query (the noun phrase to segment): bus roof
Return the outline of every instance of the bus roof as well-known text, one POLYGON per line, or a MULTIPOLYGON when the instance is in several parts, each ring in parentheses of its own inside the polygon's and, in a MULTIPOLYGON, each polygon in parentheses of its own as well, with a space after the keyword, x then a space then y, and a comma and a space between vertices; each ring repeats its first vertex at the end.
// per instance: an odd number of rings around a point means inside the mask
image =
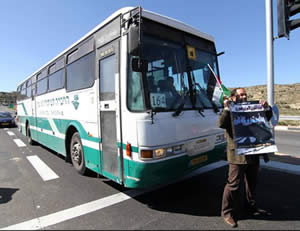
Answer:
MULTIPOLYGON (((142 16, 151 20, 156 21, 171 27, 184 31, 214 42, 214 38, 212 36, 202 32, 178 20, 162 15, 146 10, 145 11, 142 7, 142 16)), ((99 24, 93 29, 78 40, 73 44, 67 48, 58 55, 52 59, 47 63, 27 77, 27 78, 18 84, 18 86, 25 82, 30 78, 39 72, 48 65, 67 52, 84 40, 97 31, 109 22, 121 14, 124 14, 136 8, 137 7, 124 7, 115 12, 107 18, 101 23, 99 24)))
POLYGON ((144 10, 143 9, 142 15, 143 17, 148 18, 154 21, 156 21, 169 26, 195 35, 211 41, 214 42, 214 38, 212 36, 202 32, 178 20, 162 15, 150 11, 144 10))

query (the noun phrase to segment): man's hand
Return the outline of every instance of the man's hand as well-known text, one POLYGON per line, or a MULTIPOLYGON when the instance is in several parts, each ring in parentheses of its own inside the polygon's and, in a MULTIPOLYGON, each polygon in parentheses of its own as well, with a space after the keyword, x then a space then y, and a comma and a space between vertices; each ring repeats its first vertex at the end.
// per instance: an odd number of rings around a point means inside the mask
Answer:
POLYGON ((269 106, 268 102, 264 100, 260 100, 259 103, 265 108, 263 109, 267 109, 269 106))
POLYGON ((224 96, 223 100, 224 108, 229 108, 230 102, 229 98, 225 96, 224 96))

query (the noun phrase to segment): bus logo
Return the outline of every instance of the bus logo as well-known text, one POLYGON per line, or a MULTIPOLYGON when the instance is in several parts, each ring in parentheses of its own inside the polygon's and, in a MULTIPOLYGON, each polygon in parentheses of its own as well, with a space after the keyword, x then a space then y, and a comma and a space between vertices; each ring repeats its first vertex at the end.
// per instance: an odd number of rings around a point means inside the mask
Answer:
POLYGON ((72 103, 74 107, 76 111, 77 110, 79 106, 79 101, 78 103, 79 98, 78 95, 74 95, 74 101, 73 99, 72 103))

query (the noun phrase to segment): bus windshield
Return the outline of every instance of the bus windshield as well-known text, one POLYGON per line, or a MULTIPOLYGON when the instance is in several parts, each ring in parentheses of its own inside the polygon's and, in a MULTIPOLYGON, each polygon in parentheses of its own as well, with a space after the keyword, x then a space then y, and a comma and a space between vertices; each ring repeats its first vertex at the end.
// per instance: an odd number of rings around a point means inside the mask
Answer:
MULTIPOLYGON (((184 110, 195 109, 208 109, 213 108, 209 89, 215 88, 210 84, 216 81, 209 81, 210 78, 214 78, 213 74, 207 66, 209 64, 217 74, 217 60, 216 55, 193 47, 186 46, 186 45, 152 37, 152 36, 145 35, 143 38, 143 46, 142 51, 143 57, 148 61, 148 69, 146 73, 140 73, 143 78, 144 93, 149 95, 144 99, 149 101, 145 103, 154 111, 172 111, 180 109, 184 110), (189 54, 190 48, 191 50, 192 54, 189 54)), ((136 76, 137 73, 131 71, 131 75, 135 74, 136 76)))

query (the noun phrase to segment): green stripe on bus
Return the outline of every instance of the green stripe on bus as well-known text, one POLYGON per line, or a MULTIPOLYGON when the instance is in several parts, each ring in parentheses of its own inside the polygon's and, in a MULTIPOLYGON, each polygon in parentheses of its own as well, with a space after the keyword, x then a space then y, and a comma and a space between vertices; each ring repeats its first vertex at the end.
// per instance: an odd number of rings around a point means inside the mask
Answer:
POLYGON ((31 129, 31 133, 33 138, 36 137, 38 137, 38 142, 43 145, 49 148, 54 150, 59 153, 65 156, 66 156, 65 145, 64 139, 59 138, 55 136, 50 135, 42 132, 37 131, 33 129, 31 129))
POLYGON ((220 160, 224 159, 224 149, 226 146, 226 144, 221 144, 216 146, 216 148, 208 152, 193 156, 184 155, 176 158, 163 160, 162 158, 160 162, 138 162, 128 159, 124 159, 124 183, 125 187, 133 188, 137 188, 150 187, 159 184, 163 184, 172 181, 206 165, 213 163, 220 160), (200 157, 205 156, 208 158, 205 161, 193 164, 192 160, 200 157))
POLYGON ((96 172, 97 173, 101 174, 100 169, 100 151, 83 145, 84 155, 86 166, 88 168, 96 172))
POLYGON ((25 107, 24 103, 20 103, 22 104, 18 104, 18 106, 21 105, 23 109, 26 116, 28 115, 27 111, 25 107))
MULTIPOLYGON (((64 139, 59 138, 42 132, 37 131, 33 129, 32 130, 32 135, 34 136, 38 136, 38 142, 47 147, 56 151, 64 156, 66 156, 65 143, 64 139)), ((98 173, 100 173, 100 153, 98 149, 96 149, 83 145, 86 167, 98 173)))
MULTIPOLYGON (((79 121, 73 120, 57 119, 58 125, 56 125, 59 131, 61 131, 62 134, 65 134, 67 129, 70 126, 74 126, 78 131, 79 132, 82 139, 85 139, 90 141, 99 143, 102 142, 102 139, 98 137, 89 136, 94 134, 89 134, 82 125, 79 121)), ((96 124, 95 126, 97 126, 96 124)))
MULTIPOLYGON (((73 126, 77 129, 80 134, 81 138, 90 141, 99 143, 102 142, 102 139, 98 137, 91 137, 79 121, 73 120, 57 119, 53 119, 56 128, 60 134, 66 135, 67 128, 72 125, 73 126)), ((34 126, 40 129, 44 129, 49 131, 54 132, 54 131, 49 120, 50 119, 39 117, 23 116, 19 116, 20 122, 25 124, 27 119, 29 122, 30 126, 34 126), (35 118, 36 120, 36 125, 35 122, 35 118)))

